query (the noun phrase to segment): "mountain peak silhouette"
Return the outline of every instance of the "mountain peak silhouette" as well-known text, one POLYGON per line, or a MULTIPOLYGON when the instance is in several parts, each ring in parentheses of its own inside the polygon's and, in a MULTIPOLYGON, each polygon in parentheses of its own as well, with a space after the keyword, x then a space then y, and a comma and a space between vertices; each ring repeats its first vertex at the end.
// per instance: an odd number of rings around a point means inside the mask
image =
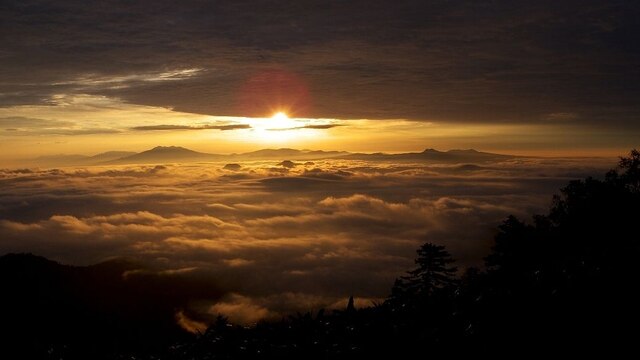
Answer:
POLYGON ((196 152, 183 147, 177 146, 157 146, 144 152, 187 152, 194 153, 196 152))
POLYGON ((113 161, 113 163, 145 163, 168 162, 176 161, 197 160, 214 159, 220 155, 203 153, 191 150, 183 147, 175 146, 157 146, 152 149, 128 156, 123 157, 113 161))

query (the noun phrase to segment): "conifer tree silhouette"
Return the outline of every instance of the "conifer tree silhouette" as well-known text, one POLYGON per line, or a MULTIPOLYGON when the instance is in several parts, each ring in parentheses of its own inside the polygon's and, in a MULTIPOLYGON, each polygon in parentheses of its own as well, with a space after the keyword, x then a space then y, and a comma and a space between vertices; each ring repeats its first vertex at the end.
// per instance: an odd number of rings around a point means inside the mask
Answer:
POLYGON ((457 267, 450 266, 454 261, 449 252, 442 246, 429 243, 424 243, 417 251, 418 256, 415 260, 415 264, 419 266, 415 269, 407 272, 407 275, 397 279, 393 287, 392 292, 391 299, 405 300, 409 298, 415 299, 426 298, 432 295, 435 291, 456 284, 456 279, 455 275, 457 267))

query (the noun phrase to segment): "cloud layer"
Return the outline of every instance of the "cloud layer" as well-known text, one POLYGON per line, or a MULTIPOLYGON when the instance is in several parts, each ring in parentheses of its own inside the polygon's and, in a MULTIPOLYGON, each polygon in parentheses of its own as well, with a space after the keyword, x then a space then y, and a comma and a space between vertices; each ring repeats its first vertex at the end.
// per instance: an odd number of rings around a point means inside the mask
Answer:
POLYGON ((230 125, 202 125, 198 126, 178 125, 159 125, 141 126, 133 127, 132 130, 145 131, 161 131, 184 130, 219 130, 224 131, 242 129, 249 129, 252 127, 247 124, 232 124, 230 125))
POLYGON ((412 266, 415 249, 423 242, 430 241, 446 245, 463 265, 477 264, 487 251, 497 224, 508 214, 525 216, 544 210, 554 192, 569 179, 602 172, 611 162, 599 160, 537 160, 517 159, 483 166, 446 166, 414 164, 398 165, 357 161, 317 161, 286 167, 277 161, 247 162, 234 171, 224 169, 224 164, 215 163, 186 165, 101 167, 40 170, 18 169, 0 171, 0 252, 32 252, 68 263, 88 264, 115 257, 134 257, 165 271, 204 274, 228 295, 218 302, 205 301, 190 313, 211 314, 224 312, 243 322, 324 306, 340 306, 340 301, 352 294, 364 302, 377 300, 386 296, 393 279, 412 266))

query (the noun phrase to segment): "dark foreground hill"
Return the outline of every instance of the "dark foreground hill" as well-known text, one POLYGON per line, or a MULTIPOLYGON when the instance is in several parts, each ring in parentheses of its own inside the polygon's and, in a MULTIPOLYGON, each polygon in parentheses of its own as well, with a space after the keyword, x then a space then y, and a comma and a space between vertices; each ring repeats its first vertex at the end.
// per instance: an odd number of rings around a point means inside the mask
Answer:
POLYGON ((91 266, 79 267, 62 265, 44 258, 28 254, 11 254, 0 257, 0 284, 2 288, 0 299, 1 318, 0 327, 0 359, 38 359, 42 358, 61 359, 114 359, 120 354, 153 353, 159 351, 172 342, 185 339, 189 336, 177 325, 175 316, 177 309, 184 308, 187 302, 199 298, 216 298, 219 294, 208 282, 174 276, 156 274, 131 261, 115 260, 91 266))

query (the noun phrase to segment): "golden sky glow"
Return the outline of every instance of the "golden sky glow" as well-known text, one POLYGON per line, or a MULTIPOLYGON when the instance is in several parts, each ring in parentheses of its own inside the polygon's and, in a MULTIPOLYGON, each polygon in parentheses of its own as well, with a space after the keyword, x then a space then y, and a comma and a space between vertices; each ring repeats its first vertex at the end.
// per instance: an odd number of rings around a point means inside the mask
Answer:
POLYGON ((619 134, 558 122, 549 122, 538 125, 526 124, 463 124, 429 121, 346 119, 325 119, 289 118, 285 112, 277 112, 270 116, 261 118, 211 116, 176 111, 167 108, 130 104, 115 98, 87 95, 59 95, 51 98, 51 105, 32 105, 0 108, 1 128, 0 138, 5 149, 0 156, 2 164, 10 165, 30 157, 55 154, 92 154, 113 150, 141 151, 159 145, 174 145, 187 147, 199 151, 217 153, 245 152, 259 149, 287 147, 305 149, 340 150, 366 152, 391 152, 420 151, 426 148, 448 149, 455 148, 472 148, 516 154, 589 155, 614 155, 633 145, 632 134, 619 134), (613 138, 619 139, 620 145, 612 147, 609 142, 613 138))

